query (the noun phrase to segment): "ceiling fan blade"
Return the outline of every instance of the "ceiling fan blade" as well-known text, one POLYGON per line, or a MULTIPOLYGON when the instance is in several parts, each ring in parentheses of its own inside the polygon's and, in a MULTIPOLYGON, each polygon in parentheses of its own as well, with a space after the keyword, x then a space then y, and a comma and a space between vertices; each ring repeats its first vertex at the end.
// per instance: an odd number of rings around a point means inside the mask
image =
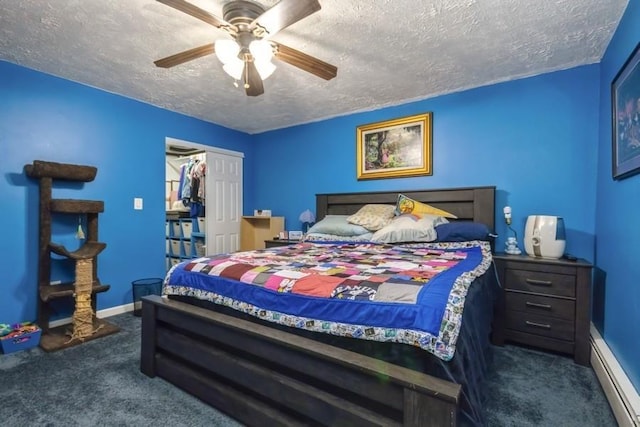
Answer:
POLYGON ((317 76, 329 81, 337 75, 337 67, 306 54, 302 52, 276 42, 271 42, 276 46, 275 56, 276 58, 317 76))
POLYGON ((218 28, 228 27, 237 32, 237 28, 233 25, 225 21, 194 5, 183 0, 156 0, 159 2, 210 24, 218 28))
POLYGON ((281 1, 263 13, 250 24, 249 29, 251 32, 257 27, 264 28, 268 36, 272 36, 279 31, 300 20, 316 12, 321 9, 320 3, 316 0, 281 0, 281 1))
POLYGON ((264 93, 264 88, 262 80, 253 61, 245 61, 245 83, 248 83, 249 87, 246 88, 246 94, 249 96, 256 96, 260 95, 264 93))
POLYGON ((214 43, 210 43, 205 45, 188 50, 154 61, 154 64, 158 67, 165 68, 169 68, 189 61, 195 59, 214 53, 214 43))

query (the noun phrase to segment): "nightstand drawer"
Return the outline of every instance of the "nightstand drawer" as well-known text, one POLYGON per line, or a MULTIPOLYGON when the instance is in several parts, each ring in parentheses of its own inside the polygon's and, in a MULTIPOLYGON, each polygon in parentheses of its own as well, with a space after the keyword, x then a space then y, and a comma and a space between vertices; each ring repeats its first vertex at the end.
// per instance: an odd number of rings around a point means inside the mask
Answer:
POLYGON ((575 276, 562 274, 513 269, 506 269, 505 289, 510 289, 536 293, 560 296, 575 297, 575 276))
POLYGON ((537 335, 559 339, 573 342, 575 329, 574 322, 540 315, 515 311, 506 311, 506 328, 537 335))
POLYGON ((505 295, 507 307, 511 310, 520 311, 531 314, 558 318, 567 320, 573 322, 575 318, 575 302, 571 300, 542 296, 510 291, 507 291, 505 295))

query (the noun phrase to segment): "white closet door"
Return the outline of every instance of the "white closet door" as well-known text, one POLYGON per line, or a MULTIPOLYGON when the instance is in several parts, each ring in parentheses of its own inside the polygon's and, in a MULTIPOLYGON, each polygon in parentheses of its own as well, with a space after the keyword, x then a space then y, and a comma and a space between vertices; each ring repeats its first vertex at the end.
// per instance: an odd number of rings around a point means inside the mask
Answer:
POLYGON ((205 183, 206 187, 206 236, 207 254, 216 254, 239 251, 240 222, 242 213, 242 192, 243 158, 226 154, 208 151, 206 154, 207 170, 205 183))

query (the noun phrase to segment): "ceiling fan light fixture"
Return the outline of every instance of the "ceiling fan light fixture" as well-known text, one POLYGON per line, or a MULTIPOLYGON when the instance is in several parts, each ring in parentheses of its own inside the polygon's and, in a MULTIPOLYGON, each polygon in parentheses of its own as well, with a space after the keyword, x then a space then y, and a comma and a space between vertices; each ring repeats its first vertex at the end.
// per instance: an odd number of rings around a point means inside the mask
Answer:
POLYGON ((337 67, 274 41, 266 40, 262 37, 271 37, 283 29, 320 10, 321 6, 318 0, 280 0, 272 7, 266 8, 252 0, 225 0, 223 8, 223 20, 186 0, 156 0, 166 5, 226 32, 232 40, 228 38, 191 49, 154 61, 155 65, 162 68, 169 68, 215 53, 222 64, 224 71, 234 79, 234 85, 244 84, 248 96, 256 97, 264 93, 263 81, 275 71, 276 67, 271 61, 274 57, 293 66, 327 80, 337 76, 337 67))
POLYGON ((270 75, 271 76, 276 69, 276 67, 272 62, 268 61, 264 61, 256 60, 255 63, 256 68, 258 72, 258 73, 263 81, 267 79, 270 75))
POLYGON ((249 49, 256 62, 267 61, 267 62, 271 60, 273 56, 273 49, 270 43, 265 40, 258 39, 252 41, 249 46, 249 49))
POLYGON ((242 74, 244 67, 244 62, 238 59, 223 65, 223 70, 235 80, 242 80, 242 74))
POLYGON ((231 63, 237 61, 241 62, 238 57, 240 51, 240 47, 235 41, 226 39, 224 39, 215 41, 215 53, 219 60, 224 64, 231 63))

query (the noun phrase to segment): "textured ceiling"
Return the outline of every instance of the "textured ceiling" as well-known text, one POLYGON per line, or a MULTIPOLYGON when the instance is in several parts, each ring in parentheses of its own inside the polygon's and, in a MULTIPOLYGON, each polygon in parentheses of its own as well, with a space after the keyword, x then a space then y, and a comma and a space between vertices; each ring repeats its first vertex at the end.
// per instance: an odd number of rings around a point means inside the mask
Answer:
MULTIPOLYGON (((323 9, 275 34, 274 40, 338 66, 336 79, 326 81, 283 62, 274 60, 279 69, 265 82, 265 94, 258 97, 247 97, 224 72, 215 55, 202 58, 168 69, 156 68, 152 61, 229 36, 225 32, 153 0, 0 0, 0 59, 75 81, 244 132, 254 133, 407 102, 517 78, 599 62, 626 6, 627 0, 367 0, 320 0, 323 9)), ((224 0, 191 0, 194 4, 221 18, 224 0)), ((267 9, 278 0, 260 0, 267 9)))

